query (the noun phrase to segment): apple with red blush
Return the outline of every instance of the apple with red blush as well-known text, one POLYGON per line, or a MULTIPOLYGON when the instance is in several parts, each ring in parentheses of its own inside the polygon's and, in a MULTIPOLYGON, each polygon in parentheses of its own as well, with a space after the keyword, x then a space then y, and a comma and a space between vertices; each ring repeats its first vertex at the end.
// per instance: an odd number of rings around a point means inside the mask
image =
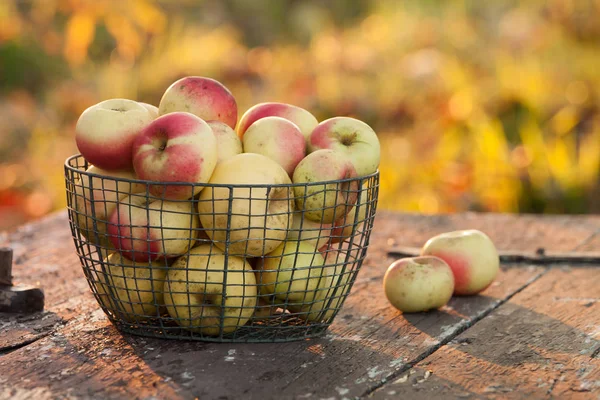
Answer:
POLYGON ((204 187, 172 183, 208 183, 217 163, 217 140, 210 126, 204 121, 195 115, 185 112, 174 112, 159 117, 148 125, 137 137, 133 145, 133 164, 136 174, 140 179, 159 182, 151 185, 149 189, 151 194, 160 198, 173 200, 182 199, 188 199, 199 193, 204 187))
POLYGON ((455 280, 454 295, 474 295, 486 289, 495 279, 499 271, 499 256, 497 250, 492 241, 486 234, 478 230, 470 229, 443 233, 428 240, 420 252, 422 256, 436 256, 445 261, 451 267, 455 280))

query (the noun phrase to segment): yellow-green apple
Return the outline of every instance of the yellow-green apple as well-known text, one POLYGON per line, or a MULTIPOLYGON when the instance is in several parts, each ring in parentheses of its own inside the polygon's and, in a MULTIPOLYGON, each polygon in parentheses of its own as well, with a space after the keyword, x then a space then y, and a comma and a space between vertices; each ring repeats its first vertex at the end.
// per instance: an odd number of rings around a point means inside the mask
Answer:
POLYGON ((334 117, 320 123, 311 133, 309 144, 309 153, 321 149, 333 149, 348 156, 355 168, 358 176, 364 176, 376 172, 380 161, 380 144, 377 135, 371 127, 362 121, 348 117, 334 117))
POLYGON ((243 152, 242 142, 233 129, 226 124, 220 121, 206 121, 211 128, 217 140, 217 162, 220 162, 243 152))
POLYGON ((353 207, 348 214, 338 219, 332 224, 331 239, 331 243, 337 243, 349 238, 354 235, 360 235, 364 230, 364 224, 366 221, 366 212, 368 204, 358 204, 353 207), (356 215, 358 209, 358 216, 356 215))
POLYGON ((120 202, 110 217, 107 226, 107 231, 113 246, 129 259, 141 262, 158 259, 164 257, 175 257, 184 253, 195 244, 199 230, 199 222, 192 203, 188 201, 166 201, 149 197, 144 193, 128 196, 120 202))
POLYGON ((313 322, 325 322, 329 321, 333 314, 339 310, 351 286, 350 281, 352 277, 356 274, 356 269, 353 268, 353 263, 356 262, 356 257, 351 257, 356 255, 356 251, 342 251, 329 247, 324 253, 324 268, 322 278, 320 285, 312 302, 305 304, 291 304, 288 308, 290 312, 295 313, 297 317, 313 322))
POLYGON ((248 128, 257 121, 263 118, 273 116, 283 118, 292 122, 299 128, 307 143, 313 130, 318 124, 317 120, 311 113, 304 109, 290 104, 273 102, 257 104, 246 111, 241 118, 237 127, 237 132, 240 138, 243 138, 248 128))
POLYGON ((198 201, 198 210, 200 219, 205 231, 218 247, 223 250, 228 249, 229 254, 247 257, 261 256, 274 250, 286 237, 288 230, 292 223, 294 207, 294 198, 291 186, 290 178, 282 167, 274 161, 262 155, 251 153, 242 153, 218 164, 209 183, 217 185, 201 192, 198 201))
POLYGON ((134 262, 122 256, 117 251, 109 255, 104 261, 106 274, 99 274, 99 279, 96 284, 99 300, 104 307, 112 311, 121 318, 131 322, 139 321, 158 316, 158 309, 163 303, 163 289, 168 266, 163 262, 134 262))
POLYGON ((220 82, 210 78, 195 76, 189 76, 180 79, 173 83, 165 92, 160 100, 159 109, 160 115, 164 115, 172 112, 181 111, 189 112, 197 116, 206 121, 217 120, 224 122, 234 130, 237 122, 237 103, 231 92, 220 82))
POLYGON ((385 294, 389 302, 397 309, 404 312, 423 312, 444 306, 451 298, 454 288, 454 279, 451 269, 442 259, 431 256, 405 258, 393 262, 388 268, 384 276, 383 285, 385 294))
POLYGON ((159 115, 159 111, 158 107, 155 106, 147 103, 141 102, 138 103, 140 104, 146 108, 149 112, 152 118, 152 119, 156 119, 159 115))
POLYGON ((208 183, 217 163, 217 140, 211 128, 206 122, 194 115, 186 112, 174 112, 169 114, 163 115, 156 119, 140 132, 133 144, 133 164, 136 174, 140 179, 160 182, 150 186, 150 192, 155 196, 166 199, 188 199, 199 193, 204 187, 200 185, 194 186, 180 183, 208 183), (167 184, 176 182, 181 184, 167 184))
POLYGON ((458 295, 471 295, 479 293, 491 284, 499 272, 499 255, 491 239, 481 231, 475 230, 459 230, 438 235, 428 240, 422 249, 421 255, 427 255, 436 256, 444 260, 451 267, 455 280, 454 293, 458 295))
POLYGON ((273 251, 258 260, 257 265, 257 281, 262 295, 273 295, 277 300, 286 304, 293 303, 301 303, 313 301, 321 282, 325 280, 323 276, 324 268, 324 258, 311 244, 290 240, 283 243, 273 251))
POLYGON ((112 248, 110 241, 106 235, 106 224, 109 217, 117 206, 118 201, 131 194, 145 190, 145 184, 126 181, 136 179, 134 172, 125 170, 121 171, 107 171, 91 165, 85 172, 80 174, 74 185, 74 191, 70 193, 75 214, 75 222, 81 234, 104 250, 112 248))
POLYGON ((109 99, 101 102, 86 109, 77 120, 75 137, 77 146, 80 152, 87 161, 100 168, 107 170, 115 170, 132 169, 132 146, 135 138, 153 119, 148 109, 137 102, 125 99, 109 99))
POLYGON ((304 217, 316 222, 330 223, 343 217, 350 211, 356 201, 358 193, 358 181, 350 179, 357 176, 356 170, 349 158, 342 153, 333 150, 323 149, 314 152, 306 156, 297 166, 293 175, 294 190, 296 197, 297 208, 304 211, 304 217), (335 180, 344 180, 341 182, 318 183, 335 180))
POLYGON ((244 152, 261 154, 272 159, 282 166, 287 173, 291 177, 296 166, 306 155, 306 145, 304 137, 298 127, 293 123, 280 117, 265 117, 253 123, 246 131, 243 137, 243 144, 244 152))
POLYGON ((168 313, 180 326, 207 336, 216 336, 233 332, 246 323, 255 311, 257 300, 257 286, 254 272, 249 263, 240 257, 226 256, 221 250, 209 244, 194 247, 188 254, 179 258, 170 266, 164 286, 164 300, 168 313))
POLYGON ((295 212, 293 216, 293 221, 287 237, 288 240, 295 240, 309 244, 315 249, 319 249, 326 245, 331 237, 332 233, 332 225, 330 224, 315 222, 303 217, 302 212, 295 212))

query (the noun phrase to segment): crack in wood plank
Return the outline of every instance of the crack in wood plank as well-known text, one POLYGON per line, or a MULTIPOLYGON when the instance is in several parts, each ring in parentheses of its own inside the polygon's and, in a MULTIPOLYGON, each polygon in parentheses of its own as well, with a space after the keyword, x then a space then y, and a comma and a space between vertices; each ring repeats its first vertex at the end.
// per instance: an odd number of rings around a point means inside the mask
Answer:
POLYGON ((377 385, 373 385, 362 394, 361 397, 365 397, 370 395, 377 390, 385 385, 389 381, 398 378, 399 376, 413 368, 416 364, 426 359, 455 338, 476 324, 508 301, 513 297, 524 290, 539 279, 549 271, 545 270, 540 272, 524 284, 517 290, 505 298, 500 300, 490 308, 483 311, 470 320, 465 320, 462 326, 458 326, 454 332, 434 346, 419 355, 393 374, 386 378, 386 382, 382 382, 377 385))
POLYGON ((14 345, 0 348, 0 357, 4 356, 14 351, 29 345, 43 339, 53 333, 51 332, 46 332, 44 333, 36 336, 31 338, 31 339, 24 340, 14 345))
POLYGON ((565 296, 577 294, 587 298, 596 293, 600 277, 597 271, 578 268, 569 270, 554 268, 548 270, 538 279, 462 334, 413 367, 416 372, 431 370, 434 379, 422 383, 414 381, 405 384, 406 380, 386 385, 371 395, 376 399, 387 399, 388 391, 400 395, 409 395, 415 398, 440 398, 492 396, 503 396, 503 391, 508 390, 515 393, 516 398, 544 398, 551 395, 556 398, 571 398, 568 393, 590 393, 600 396, 600 361, 597 357, 600 352, 600 320, 597 313, 597 304, 590 305, 556 302, 552 296, 552 288, 565 296))

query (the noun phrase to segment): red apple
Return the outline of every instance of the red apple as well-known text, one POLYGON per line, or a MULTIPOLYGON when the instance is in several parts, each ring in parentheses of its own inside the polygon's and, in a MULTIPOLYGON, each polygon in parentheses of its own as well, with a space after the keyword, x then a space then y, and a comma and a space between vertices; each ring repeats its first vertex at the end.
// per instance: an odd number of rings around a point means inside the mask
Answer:
POLYGON ((302 108, 290 104, 273 102, 267 102, 258 104, 252 107, 245 112, 241 118, 237 127, 237 133, 242 139, 246 131, 253 123, 260 119, 271 116, 281 117, 290 121, 297 125, 307 142, 311 133, 318 123, 317 119, 309 112, 302 108))
POLYGON ((435 256, 444 260, 451 267, 455 280, 455 286, 454 293, 458 295, 471 295, 479 293, 491 284, 499 272, 499 255, 491 239, 481 231, 475 230, 460 230, 441 234, 430 239, 423 247, 421 254, 435 256))
POLYGON ((107 231, 112 244, 122 255, 131 260, 144 262, 166 257, 175 257, 184 253, 195 244, 199 230, 199 221, 191 201, 171 201, 153 200, 147 197, 144 192, 127 197, 121 201, 111 215, 107 227, 107 231))
MULTIPOLYGON (((174 112, 157 118, 141 132, 136 139, 133 146, 133 161, 135 172, 140 179, 168 183, 173 182, 208 183, 217 163, 217 141, 210 126, 203 120, 192 114, 184 112, 174 112)), ((155 184, 150 186, 150 191, 153 195, 166 199, 184 199, 191 198, 202 190, 201 186, 195 187, 193 191, 190 185, 175 185, 155 184)))
POLYGON ((192 113, 206 121, 215 120, 221 121, 225 123, 233 129, 235 129, 237 118, 237 103, 231 92, 221 83, 213 79, 204 77, 190 76, 178 80, 171 85, 165 92, 162 97, 159 106, 159 113, 162 115, 178 111, 183 111, 192 113))
POLYGON ((135 101, 124 99, 111 99, 99 103, 88 108, 82 113, 77 122, 75 131, 75 138, 78 149, 86 160, 97 167, 106 170, 126 170, 132 168, 132 146, 136 137, 153 119, 148 109, 135 101))
POLYGON ((280 117, 265 117, 253 123, 246 131, 243 137, 243 148, 245 153, 252 153, 261 154, 275 161, 282 166, 291 177, 297 165, 306 155, 306 145, 304 137, 298 127, 293 123, 280 117))

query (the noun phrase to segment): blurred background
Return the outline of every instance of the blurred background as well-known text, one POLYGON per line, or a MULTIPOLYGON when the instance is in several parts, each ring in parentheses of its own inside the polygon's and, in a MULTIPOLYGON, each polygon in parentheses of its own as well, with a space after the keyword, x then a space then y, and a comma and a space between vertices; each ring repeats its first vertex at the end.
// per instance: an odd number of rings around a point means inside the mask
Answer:
POLYGON ((353 116, 369 123, 379 134, 382 146, 380 209, 428 213, 475 211, 523 213, 596 213, 600 212, 600 0, 456 1, 426 0, 402 2, 393 0, 194 0, 187 1, 149 0, 1 0, 0 5, 0 231, 66 206, 63 161, 76 152, 73 127, 80 113, 90 105, 109 98, 124 97, 157 105, 165 89, 175 80, 186 75, 208 76, 222 81, 237 98, 240 115, 253 104, 265 101, 289 102, 308 109, 320 120, 339 115, 353 116))

